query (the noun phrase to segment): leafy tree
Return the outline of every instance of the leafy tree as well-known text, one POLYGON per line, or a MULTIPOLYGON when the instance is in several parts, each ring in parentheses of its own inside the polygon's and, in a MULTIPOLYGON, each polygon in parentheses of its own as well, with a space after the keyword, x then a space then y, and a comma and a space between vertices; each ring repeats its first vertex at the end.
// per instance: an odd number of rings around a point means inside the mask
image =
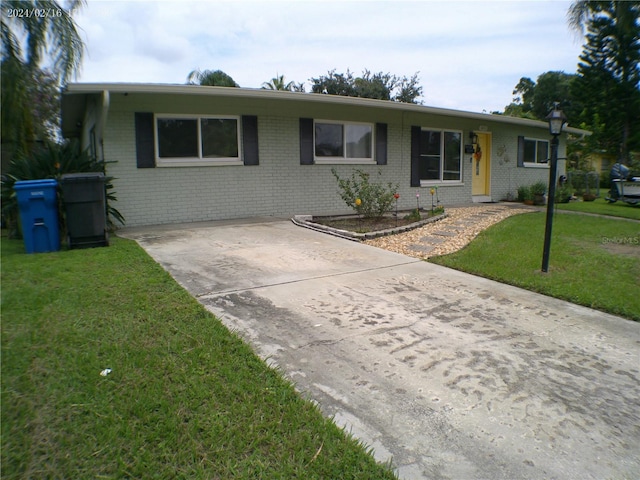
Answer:
POLYGON ((532 109, 531 105, 532 105, 534 90, 536 85, 534 81, 527 77, 522 77, 517 85, 513 91, 514 99, 514 103, 523 105, 523 111, 529 111, 532 109))
POLYGON ((328 72, 327 76, 321 76, 317 78, 311 78, 312 85, 311 87, 313 93, 321 93, 333 95, 350 96, 357 96, 354 84, 355 80, 348 69, 346 74, 336 74, 335 69, 328 72))
POLYGON ((187 83, 191 85, 213 86, 232 87, 239 87, 239 85, 226 73, 220 70, 205 70, 203 71, 196 69, 189 73, 187 79, 187 83))
POLYGON ((395 77, 388 73, 383 73, 381 72, 373 74, 368 70, 364 70, 362 77, 355 78, 354 83, 354 87, 356 92, 356 96, 366 98, 370 98, 387 100, 391 100, 391 90, 395 87, 396 81, 395 77))
POLYGON ((532 119, 537 119, 530 110, 526 111, 524 105, 517 103, 511 103, 505 107, 504 112, 496 111, 491 114, 505 115, 513 117, 527 118, 532 119))
POLYGON ((397 92, 393 100, 398 102, 422 104, 422 102, 417 100, 423 93, 422 88, 419 84, 418 71, 412 77, 408 78, 406 76, 399 80, 396 88, 397 92))
POLYGON ((572 3, 568 13, 568 20, 571 27, 582 34, 586 29, 586 39, 580 59, 577 79, 572 85, 571 91, 579 108, 580 121, 585 128, 596 127, 591 142, 599 146, 599 150, 616 155, 623 161, 628 161, 630 157, 629 152, 640 148, 640 1, 587 1, 583 0, 572 3))
POLYGON ((552 71, 543 73, 538 77, 536 83, 527 77, 522 77, 513 91, 514 98, 512 103, 505 107, 505 115, 535 119, 544 121, 549 112, 553 109, 555 102, 559 103, 570 123, 576 118, 573 107, 573 101, 570 87, 575 76, 561 72, 552 71))
POLYGON ((264 82, 261 88, 263 89, 283 91, 287 91, 304 92, 304 83, 298 84, 292 81, 285 83, 284 75, 277 75, 268 82, 264 82))
POLYGON ((78 0, 67 2, 65 8, 53 0, 26 0, 22 1, 6 1, 2 3, 3 9, 0 24, 2 93, 1 134, 4 165, 15 153, 26 154, 32 153, 38 142, 57 140, 57 131, 59 104, 59 87, 79 71, 84 51, 84 46, 70 12, 82 6, 85 1, 78 0), (5 10, 20 9, 32 12, 44 11, 49 15, 8 16, 5 10), (49 70, 42 70, 41 66, 47 60, 51 66, 49 70))
POLYGON ((574 75, 556 71, 552 71, 541 74, 538 78, 533 94, 532 105, 532 112, 536 118, 543 120, 554 107, 555 102, 559 102, 559 108, 563 110, 570 123, 574 120, 575 116, 572 110, 572 99, 570 89, 571 83, 575 77, 574 75))
POLYGON ((312 92, 317 93, 388 100, 410 103, 418 103, 417 98, 422 95, 422 88, 418 84, 419 80, 417 72, 411 78, 403 77, 398 77, 389 73, 372 73, 368 70, 364 70, 361 77, 355 77, 348 69, 346 74, 338 73, 334 69, 325 76, 309 79, 312 83, 312 92))
POLYGON ((514 95, 512 103, 506 106, 505 109, 504 114, 510 116, 534 119, 537 119, 532 112, 533 95, 535 88, 535 82, 527 77, 522 77, 514 89, 512 93, 514 95))

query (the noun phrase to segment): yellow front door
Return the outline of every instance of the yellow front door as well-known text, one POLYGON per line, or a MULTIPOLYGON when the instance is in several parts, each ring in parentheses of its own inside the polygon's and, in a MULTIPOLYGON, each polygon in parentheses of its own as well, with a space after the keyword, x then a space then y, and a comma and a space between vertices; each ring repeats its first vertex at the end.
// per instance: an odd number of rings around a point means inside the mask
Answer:
POLYGON ((478 141, 471 165, 472 169, 472 195, 489 195, 490 193, 489 175, 490 169, 490 154, 491 148, 490 135, 485 133, 477 133, 478 141))

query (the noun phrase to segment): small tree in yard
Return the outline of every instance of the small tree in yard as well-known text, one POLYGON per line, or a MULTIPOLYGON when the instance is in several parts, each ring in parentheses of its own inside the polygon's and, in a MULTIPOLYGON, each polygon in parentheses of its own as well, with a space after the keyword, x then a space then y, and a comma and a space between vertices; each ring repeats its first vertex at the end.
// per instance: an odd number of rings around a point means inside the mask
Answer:
MULTIPOLYGON (((347 205, 366 218, 378 218, 390 211, 395 200, 394 195, 398 189, 398 184, 393 185, 390 181, 385 185, 381 183, 370 183, 370 174, 359 169, 352 172, 351 177, 346 179, 340 177, 335 168, 331 170, 338 183, 341 197, 347 205)), ((383 175, 379 171, 377 175, 383 175)))

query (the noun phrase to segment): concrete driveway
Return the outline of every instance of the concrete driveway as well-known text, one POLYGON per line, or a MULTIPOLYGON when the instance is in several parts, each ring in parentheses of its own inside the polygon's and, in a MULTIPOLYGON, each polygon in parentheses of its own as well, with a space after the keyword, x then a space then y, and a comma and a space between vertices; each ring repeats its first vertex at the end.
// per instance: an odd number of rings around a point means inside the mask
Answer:
MULTIPOLYGON (((120 235, 134 239, 180 283, 222 321, 249 341, 261 356, 282 369, 303 394, 318 402, 323 412, 374 449, 377 460, 391 460, 403 479, 613 479, 638 478, 640 467, 640 324, 386 251, 298 227, 285 220, 255 219, 241 222, 223 222, 126 229, 120 235)), ((594 280, 594 288, 605 288, 594 280)))

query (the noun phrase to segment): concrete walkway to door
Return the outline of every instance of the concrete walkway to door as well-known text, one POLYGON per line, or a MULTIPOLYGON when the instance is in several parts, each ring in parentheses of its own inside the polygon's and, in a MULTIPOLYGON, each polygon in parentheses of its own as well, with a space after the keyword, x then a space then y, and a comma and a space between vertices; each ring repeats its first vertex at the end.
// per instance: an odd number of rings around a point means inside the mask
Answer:
POLYGON ((402 479, 577 479, 636 478, 640 468, 640 324, 513 287, 434 265, 409 257, 305 229, 284 220, 254 219, 237 222, 223 222, 124 229, 121 236, 135 239, 191 293, 231 329, 239 332, 266 361, 278 365, 304 395, 317 401, 323 412, 374 449, 376 459, 392 461, 402 479))

